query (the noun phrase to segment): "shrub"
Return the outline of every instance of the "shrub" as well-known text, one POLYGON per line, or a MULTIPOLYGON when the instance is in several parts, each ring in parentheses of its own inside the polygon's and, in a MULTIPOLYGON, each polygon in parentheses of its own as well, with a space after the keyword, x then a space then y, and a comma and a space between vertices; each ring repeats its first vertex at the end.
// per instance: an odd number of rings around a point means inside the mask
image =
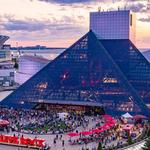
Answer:
POLYGON ((129 145, 133 144, 133 142, 130 134, 128 132, 128 140, 127 141, 129 145))
POLYGON ((102 150, 102 145, 103 144, 99 143, 97 150, 102 150))

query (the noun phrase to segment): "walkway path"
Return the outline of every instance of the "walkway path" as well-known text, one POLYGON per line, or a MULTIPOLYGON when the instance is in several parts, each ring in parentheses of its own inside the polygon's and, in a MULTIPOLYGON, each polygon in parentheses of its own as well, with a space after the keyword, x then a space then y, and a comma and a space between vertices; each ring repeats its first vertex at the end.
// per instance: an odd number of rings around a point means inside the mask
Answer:
POLYGON ((0 150, 36 150, 34 149, 28 148, 24 148, 16 147, 12 146, 0 145, 0 150))
POLYGON ((134 145, 127 147, 129 148, 123 148, 118 150, 142 150, 142 148, 144 145, 145 141, 143 141, 141 142, 135 143, 134 145))
MULTIPOLYGON (((56 142, 56 145, 54 145, 54 137, 55 139, 56 135, 37 135, 38 139, 39 138, 45 139, 47 144, 51 146, 51 150, 64 150, 65 147, 65 150, 80 150, 83 148, 81 147, 88 148, 91 150, 93 147, 97 147, 98 143, 90 143, 86 145, 85 144, 83 145, 70 145, 68 142, 68 141, 70 138, 67 134, 63 134, 62 137, 61 141, 59 138, 56 142), (62 140, 66 141, 65 142, 64 148, 62 145, 62 140)), ((88 126, 84 127, 86 128, 81 127, 81 126, 76 129, 76 130, 81 131, 85 131, 91 129, 92 127, 96 127, 95 126, 98 121, 93 120, 95 121, 93 121, 91 118, 87 118, 89 119, 89 123, 88 126)), ((24 134, 23 133, 24 137, 29 137, 34 138, 35 136, 36 135, 28 134, 24 134)), ((14 135, 14 134, 18 135, 18 133, 16 132, 12 132, 8 134, 10 135, 14 135)), ((73 137, 72 140, 76 138, 77 137, 73 137)), ((11 149, 14 150, 18 150, 17 148, 15 149, 11 149)), ((0 150, 2 150, 4 149, 1 149, 1 145, 0 148, 0 150)), ((20 135, 22 135, 21 133, 20 135)), ((8 148, 7 150, 9 150, 8 148)), ((59 136, 60 138, 60 135, 59 136)))

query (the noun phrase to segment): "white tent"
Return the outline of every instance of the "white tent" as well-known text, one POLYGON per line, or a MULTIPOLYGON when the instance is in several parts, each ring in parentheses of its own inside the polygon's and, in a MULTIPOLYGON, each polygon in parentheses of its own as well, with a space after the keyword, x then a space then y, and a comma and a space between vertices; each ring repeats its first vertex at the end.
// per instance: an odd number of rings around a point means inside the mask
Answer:
POLYGON ((59 118, 64 120, 68 115, 68 113, 64 112, 60 113, 58 113, 59 118))
POLYGON ((131 116, 128 112, 123 115, 122 116, 122 117, 127 119, 128 118, 133 118, 132 114, 131 116))

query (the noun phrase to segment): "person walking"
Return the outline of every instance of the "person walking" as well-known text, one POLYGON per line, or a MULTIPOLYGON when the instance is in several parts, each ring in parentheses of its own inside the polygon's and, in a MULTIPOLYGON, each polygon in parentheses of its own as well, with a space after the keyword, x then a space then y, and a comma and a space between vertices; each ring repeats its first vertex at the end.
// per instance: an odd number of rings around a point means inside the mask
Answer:
POLYGON ((62 138, 62 133, 60 136, 60 141, 62 138))
POLYGON ((64 147, 65 142, 66 141, 62 140, 62 146, 64 147))
POLYGON ((56 147, 56 139, 54 139, 54 144, 56 147))

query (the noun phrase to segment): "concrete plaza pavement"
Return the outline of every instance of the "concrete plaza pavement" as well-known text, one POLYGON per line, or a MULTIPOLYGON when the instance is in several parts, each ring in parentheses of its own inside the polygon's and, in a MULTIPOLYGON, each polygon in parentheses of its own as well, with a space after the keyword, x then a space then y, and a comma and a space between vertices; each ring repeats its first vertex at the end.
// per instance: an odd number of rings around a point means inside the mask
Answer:
MULTIPOLYGON (((71 138, 66 134, 64 134, 63 133, 61 141, 59 138, 56 142, 56 145, 54 145, 54 139, 56 136, 55 134, 45 135, 39 135, 27 134, 23 134, 25 138, 26 137, 35 138, 35 136, 38 138, 45 139, 47 144, 50 145, 51 149, 52 150, 82 150, 82 147, 87 148, 91 149, 90 150, 94 147, 97 147, 98 145, 99 144, 94 142, 92 143, 88 143, 87 145, 83 144, 85 145, 70 145, 68 141, 71 138), (66 141, 65 142, 64 147, 62 145, 62 140, 66 141)), ((86 131, 90 129, 95 128, 96 123, 100 122, 98 120, 94 121, 93 122, 92 118, 89 118, 89 122, 88 126, 84 128, 80 126, 75 130, 82 131, 86 131)), ((9 146, 7 147, 9 148, 5 148, 8 146, 1 145, 3 146, 0 145, 0 150, 19 150, 15 147, 9 146)), ((17 137, 18 133, 20 135, 22 135, 22 133, 14 132, 10 132, 9 135, 14 135, 14 133, 17 137)), ((77 137, 73 137, 71 139, 73 140, 77 137)), ((25 150, 27 149, 23 149, 21 150, 25 150)), ((60 135, 59 136, 60 138, 60 135)))

